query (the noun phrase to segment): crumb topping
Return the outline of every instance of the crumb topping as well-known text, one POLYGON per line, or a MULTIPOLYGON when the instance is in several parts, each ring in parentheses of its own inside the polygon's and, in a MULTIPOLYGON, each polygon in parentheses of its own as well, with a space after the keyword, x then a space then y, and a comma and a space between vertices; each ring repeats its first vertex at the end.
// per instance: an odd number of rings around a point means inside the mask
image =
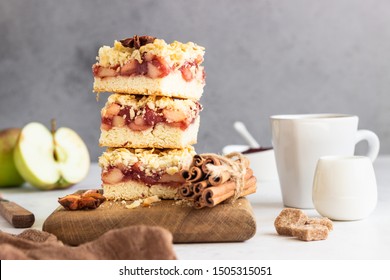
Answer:
POLYGON ((168 149, 164 150, 156 149, 141 149, 121 148, 113 149, 115 148, 110 148, 99 157, 99 166, 105 170, 111 167, 124 165, 130 167, 138 162, 147 176, 148 175, 165 172, 172 175, 185 168, 188 168, 192 161, 192 159, 195 154, 195 149, 191 146, 183 149, 168 149))
POLYGON ((124 47, 120 41, 115 41, 113 47, 108 46, 104 46, 99 49, 97 59, 100 66, 107 67, 123 66, 127 62, 132 59, 136 59, 140 63, 142 63, 142 57, 144 53, 150 53, 165 58, 170 65, 176 64, 175 66, 179 67, 188 61, 192 61, 204 56, 204 48, 192 42, 182 43, 177 41, 167 44, 163 39, 155 39, 152 43, 148 43, 139 47, 139 49, 132 47, 124 47))

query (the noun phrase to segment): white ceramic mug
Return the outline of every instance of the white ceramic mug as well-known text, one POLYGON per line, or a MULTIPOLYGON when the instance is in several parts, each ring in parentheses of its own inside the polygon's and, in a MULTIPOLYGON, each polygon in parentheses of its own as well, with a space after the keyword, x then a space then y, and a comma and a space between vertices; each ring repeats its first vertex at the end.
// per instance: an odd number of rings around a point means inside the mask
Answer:
POLYGON ((313 202, 316 209, 321 215, 334 220, 358 220, 366 217, 374 210, 377 203, 377 187, 375 175, 371 160, 367 157, 357 156, 346 157, 340 156, 321 157, 318 162, 315 173, 313 185, 313 202))
POLYGON ((373 162, 376 158, 379 151, 379 140, 376 134, 368 130, 358 130, 358 117, 353 115, 339 114, 305 114, 301 115, 279 115, 271 116, 272 138, 279 179, 281 187, 283 202, 285 206, 300 208, 314 208, 312 200, 313 177, 318 159, 323 156, 334 155, 353 156, 356 143, 365 140, 368 142, 368 150, 367 155, 373 162))

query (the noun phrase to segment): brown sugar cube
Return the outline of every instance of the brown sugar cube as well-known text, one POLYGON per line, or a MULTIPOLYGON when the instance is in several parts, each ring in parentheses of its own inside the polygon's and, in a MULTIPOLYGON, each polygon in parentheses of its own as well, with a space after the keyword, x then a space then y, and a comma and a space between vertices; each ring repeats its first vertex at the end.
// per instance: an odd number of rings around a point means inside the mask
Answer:
POLYGON ((292 236, 292 227, 302 225, 304 225, 308 218, 306 214, 301 210, 292 208, 284 208, 280 213, 276 219, 275 218, 274 225, 276 230, 279 235, 283 235, 292 236))
POLYGON ((329 231, 327 227, 323 225, 317 224, 305 224, 307 225, 303 225, 297 226, 292 228, 292 235, 300 240, 307 241, 312 241, 323 240, 327 239, 329 231))
POLYGON ((308 218, 308 219, 305 224, 317 224, 322 225, 327 227, 329 231, 332 231, 333 229, 333 222, 328 218, 325 217, 321 218, 308 218))

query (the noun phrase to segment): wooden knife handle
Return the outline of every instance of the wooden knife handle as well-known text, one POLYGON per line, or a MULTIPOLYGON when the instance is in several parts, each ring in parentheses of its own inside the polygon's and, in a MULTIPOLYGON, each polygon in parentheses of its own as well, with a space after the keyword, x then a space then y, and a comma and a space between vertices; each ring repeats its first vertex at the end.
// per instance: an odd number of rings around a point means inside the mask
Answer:
POLYGON ((34 223, 35 222, 35 218, 34 214, 17 204, 13 202, 7 201, 0 201, 0 214, 11 224, 16 228, 27 228, 31 227, 34 223))

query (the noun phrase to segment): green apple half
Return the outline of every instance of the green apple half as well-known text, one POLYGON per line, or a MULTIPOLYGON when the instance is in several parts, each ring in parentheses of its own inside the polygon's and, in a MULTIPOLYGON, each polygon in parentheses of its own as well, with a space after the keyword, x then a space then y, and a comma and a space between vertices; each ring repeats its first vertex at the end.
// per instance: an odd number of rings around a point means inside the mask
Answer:
POLYGON ((17 128, 11 128, 0 131, 0 187, 18 186, 23 184, 24 180, 19 173, 14 163, 13 155, 14 151, 21 129, 17 128))
POLYGON ((59 128, 58 130, 50 132, 43 124, 33 122, 26 125, 21 132, 14 153, 14 159, 16 167, 24 179, 32 185, 40 189, 46 190, 51 189, 66 188, 79 182, 85 178, 89 170, 90 164, 90 159, 88 149, 83 141, 76 132, 68 128, 59 128))

